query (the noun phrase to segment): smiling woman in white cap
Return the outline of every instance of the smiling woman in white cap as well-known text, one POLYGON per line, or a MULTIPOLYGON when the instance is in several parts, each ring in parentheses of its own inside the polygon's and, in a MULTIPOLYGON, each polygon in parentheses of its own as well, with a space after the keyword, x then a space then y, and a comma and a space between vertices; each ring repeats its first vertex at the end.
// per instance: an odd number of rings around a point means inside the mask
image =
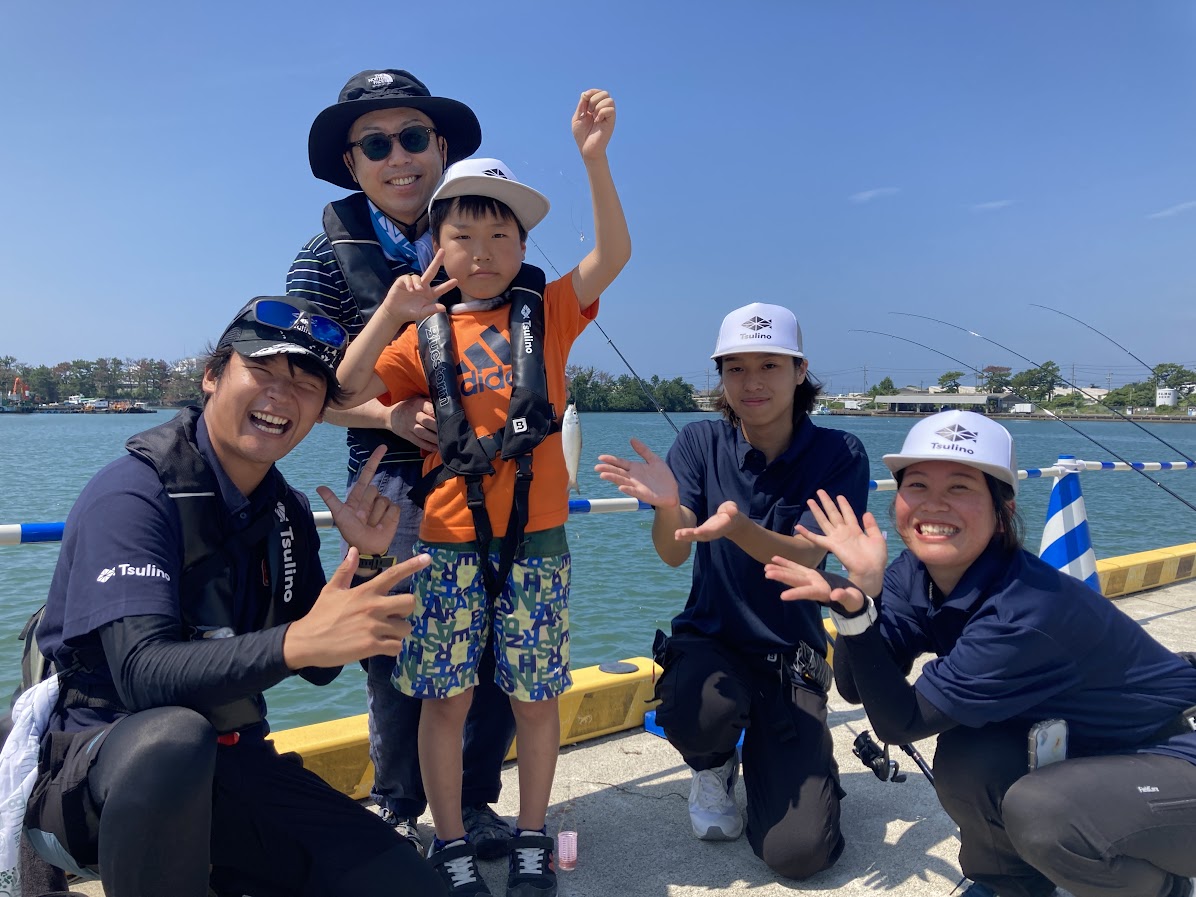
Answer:
POLYGON ((663 461, 637 439, 630 441, 643 462, 603 455, 597 468, 602 478, 655 507, 653 543, 661 559, 675 567, 685 562, 697 542, 691 590, 685 609, 672 621, 672 637, 658 633, 654 654, 666 669, 658 684, 657 722, 694 772, 688 807, 693 831, 702 840, 730 840, 745 830, 733 789, 740 769, 735 745, 742 734, 748 839, 754 852, 781 876, 804 879, 834 864, 843 848, 839 808, 840 789, 826 721, 826 689, 830 680, 824 632, 817 607, 779 602, 780 587, 764 578, 764 563, 777 553, 810 567, 820 565, 826 552, 793 531, 798 522, 815 525, 805 503, 820 488, 847 495, 861 512, 867 504, 868 462, 861 442, 850 434, 816 426, 808 417, 820 389, 809 375, 800 329, 793 313, 782 306, 754 303, 732 311, 722 322, 713 357, 721 377, 720 419, 687 424, 663 461))
POLYGON ((1196 668, 1152 639, 1146 631, 1085 583, 1051 567, 1021 547, 1015 508, 1018 473, 1012 437, 1003 426, 975 412, 949 411, 926 418, 912 428, 899 453, 883 456, 899 483, 893 510, 897 529, 908 549, 886 569, 887 544, 874 518, 823 492, 811 506, 823 535, 799 529, 810 541, 835 554, 849 572, 850 581, 808 570, 778 557, 766 569, 767 577, 790 586, 783 599, 829 603, 839 632, 835 654, 835 680, 844 698, 863 704, 880 739, 902 744, 938 735, 933 782, 943 806, 960 827, 960 865, 972 883, 967 897, 1045 897, 1061 886, 1075 896, 1191 897, 1196 866, 1191 847, 1196 829, 1196 731, 1196 668), (905 678, 919 654, 934 653, 912 686, 905 678), (1039 748, 1054 748, 1048 759, 1039 748))

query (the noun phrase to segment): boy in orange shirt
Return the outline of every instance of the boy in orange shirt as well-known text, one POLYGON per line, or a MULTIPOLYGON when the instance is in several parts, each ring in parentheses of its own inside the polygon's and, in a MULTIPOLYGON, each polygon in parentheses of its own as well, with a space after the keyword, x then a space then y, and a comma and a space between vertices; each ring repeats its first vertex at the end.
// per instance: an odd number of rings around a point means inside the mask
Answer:
POLYGON ((391 403, 413 395, 431 395, 436 406, 440 449, 425 461, 425 512, 417 550, 434 558, 412 585, 417 600, 412 630, 397 661, 393 682, 401 691, 424 699, 419 736, 420 761, 437 835, 428 855, 453 894, 490 894, 476 867, 476 852, 467 839, 460 812, 462 730, 488 628, 494 625, 497 682, 511 696, 519 746, 520 808, 510 858, 507 897, 554 897, 557 888, 545 820, 559 745, 557 698, 571 683, 568 668, 568 601, 570 562, 564 527, 568 514, 567 483, 557 410, 566 407, 565 365, 572 343, 597 312, 599 296, 630 258, 630 239, 605 152, 615 124, 615 101, 603 90, 583 92, 571 124, 590 182, 595 228, 594 248, 567 276, 545 286, 542 272, 524 264, 527 232, 548 214, 548 199, 518 181, 498 159, 469 159, 449 167, 431 200, 429 220, 437 255, 423 276, 408 275, 396 280, 383 305, 351 345, 338 373, 351 406, 378 395, 391 403), (403 325, 434 309, 438 312, 386 344, 403 325), (441 263, 451 280, 433 287, 441 263), (449 312, 435 302, 444 296, 449 312))

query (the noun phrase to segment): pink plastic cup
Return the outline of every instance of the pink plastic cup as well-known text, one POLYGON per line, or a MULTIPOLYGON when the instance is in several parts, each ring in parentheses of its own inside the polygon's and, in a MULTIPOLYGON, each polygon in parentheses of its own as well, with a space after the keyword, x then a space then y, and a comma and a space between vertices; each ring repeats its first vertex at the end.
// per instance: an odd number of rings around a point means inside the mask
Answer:
POLYGON ((559 831, 557 838, 557 863, 559 870, 570 871, 576 868, 578 843, 576 831, 559 831))

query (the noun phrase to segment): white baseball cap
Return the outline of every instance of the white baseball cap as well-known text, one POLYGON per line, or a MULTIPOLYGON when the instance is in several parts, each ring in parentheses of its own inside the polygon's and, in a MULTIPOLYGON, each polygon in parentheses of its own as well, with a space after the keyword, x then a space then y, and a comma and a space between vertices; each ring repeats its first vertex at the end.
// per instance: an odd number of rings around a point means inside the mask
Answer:
POLYGON ((480 157, 466 159, 455 163, 446 168, 439 184, 430 200, 429 207, 439 200, 465 196, 482 196, 496 199, 509 207, 525 230, 529 231, 542 221, 549 211, 550 203, 544 195, 518 181, 511 169, 498 159, 480 157))
POLYGON ((915 424, 907 434, 900 453, 883 455, 883 463, 895 474, 917 461, 952 461, 976 468, 1011 486, 1016 496, 1019 481, 1015 448, 1009 431, 994 420, 972 411, 950 410, 927 417, 915 424))
POLYGON ((715 349, 711 357, 715 359, 728 355, 742 353, 772 353, 804 358, 801 330, 793 313, 785 307, 756 302, 734 310, 723 319, 715 349))

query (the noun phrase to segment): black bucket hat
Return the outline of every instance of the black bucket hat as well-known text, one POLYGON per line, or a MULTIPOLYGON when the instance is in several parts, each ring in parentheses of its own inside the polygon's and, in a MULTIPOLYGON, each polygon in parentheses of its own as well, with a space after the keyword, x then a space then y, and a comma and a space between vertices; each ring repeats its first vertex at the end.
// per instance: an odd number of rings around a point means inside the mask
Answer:
POLYGON ((359 189, 343 161, 350 126, 360 116, 378 109, 405 107, 416 109, 426 114, 433 122, 438 135, 447 141, 447 165, 472 155, 482 143, 480 125, 474 112, 466 105, 456 100, 431 96, 427 87, 410 73, 402 70, 365 70, 352 77, 341 90, 337 103, 323 110, 314 121, 309 134, 309 160, 312 172, 317 178, 350 190, 359 189))
POLYGON ((295 295, 280 296, 261 296, 251 300, 240 310, 221 336, 215 349, 230 347, 245 357, 260 358, 283 354, 305 355, 318 361, 329 377, 336 382, 336 370, 348 342, 348 334, 340 324, 327 316, 321 307, 295 295))

